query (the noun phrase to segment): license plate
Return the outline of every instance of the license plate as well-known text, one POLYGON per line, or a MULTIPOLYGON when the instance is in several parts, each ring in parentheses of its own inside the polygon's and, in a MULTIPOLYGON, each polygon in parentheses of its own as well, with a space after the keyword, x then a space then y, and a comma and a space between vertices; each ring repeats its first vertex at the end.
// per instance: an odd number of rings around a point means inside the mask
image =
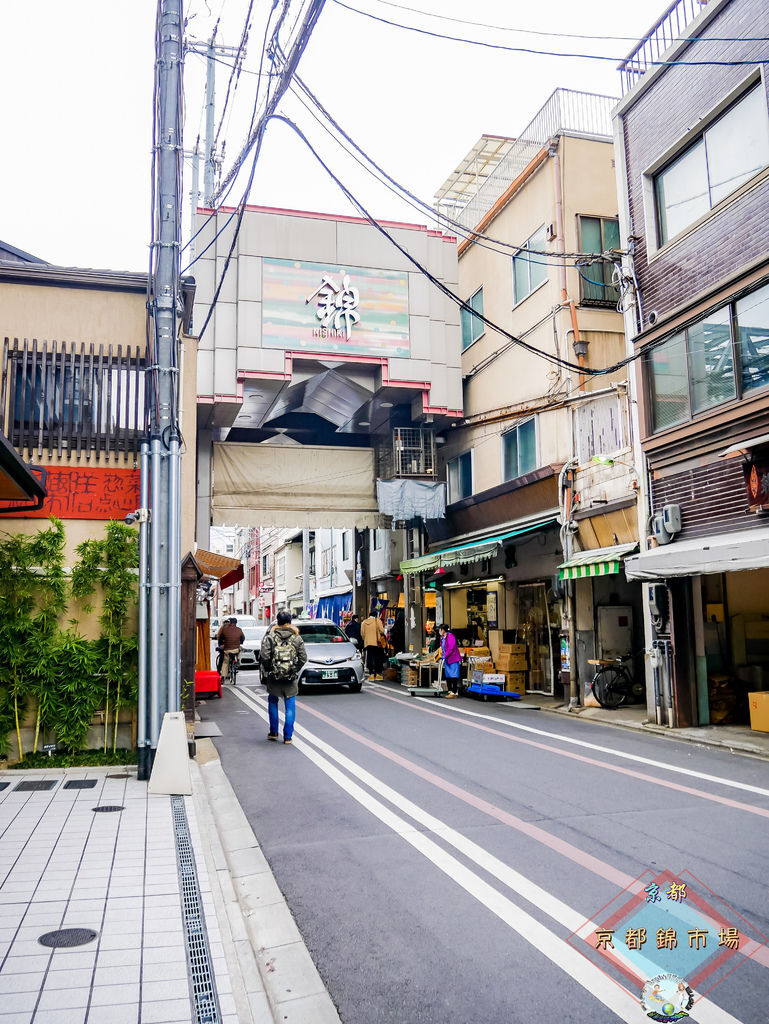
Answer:
POLYGON ((326 669, 328 670, 321 670, 321 678, 325 680, 334 680, 338 679, 338 671, 336 670, 326 669))

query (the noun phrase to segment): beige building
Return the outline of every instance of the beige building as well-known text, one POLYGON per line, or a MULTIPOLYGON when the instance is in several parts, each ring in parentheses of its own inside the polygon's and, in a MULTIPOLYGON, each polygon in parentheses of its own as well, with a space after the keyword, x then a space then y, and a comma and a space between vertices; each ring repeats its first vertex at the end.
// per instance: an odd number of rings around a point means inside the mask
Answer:
POLYGON ((487 637, 493 653, 502 640, 527 644, 527 688, 560 694, 559 685, 567 683, 572 648, 576 643, 582 681, 588 676, 587 657, 634 646, 633 605, 636 599, 620 570, 622 558, 636 542, 635 493, 627 408, 627 381, 624 367, 608 375, 590 372, 622 361, 624 354, 623 319, 617 307, 622 295, 610 250, 619 250, 618 215, 610 114, 613 98, 557 90, 516 140, 485 135, 442 186, 435 207, 464 227, 459 242, 459 295, 470 307, 462 311, 462 365, 465 419, 443 432, 440 459, 448 485, 447 518, 431 530, 427 569, 440 568, 438 615, 469 640, 487 637), (563 579, 579 575, 572 603, 563 579), (626 623, 619 639, 613 619, 626 623), (575 558, 581 567, 563 565, 575 558))

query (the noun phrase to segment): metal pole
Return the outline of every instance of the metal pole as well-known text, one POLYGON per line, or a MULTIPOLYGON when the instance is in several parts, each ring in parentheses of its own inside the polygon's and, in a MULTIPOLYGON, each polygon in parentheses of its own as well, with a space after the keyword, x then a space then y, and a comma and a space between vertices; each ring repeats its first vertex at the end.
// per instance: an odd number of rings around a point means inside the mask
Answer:
POLYGON ((180 662, 181 642, 181 558, 180 535, 180 464, 178 439, 172 439, 170 450, 169 461, 168 550, 168 604, 169 608, 168 625, 168 711, 179 711, 181 707, 181 667, 180 662))
POLYGON ((310 601, 310 553, 309 528, 304 528, 302 532, 302 552, 303 574, 303 604, 305 613, 309 609, 310 601))
MULTIPOLYGON (((139 588, 138 633, 139 648, 137 718, 138 778, 145 781, 150 775, 150 749, 148 745, 147 700, 147 650, 148 545, 149 525, 146 518, 142 518, 139 529, 139 588)), ((145 440, 140 447, 140 506, 143 512, 148 509, 149 487, 149 445, 145 440)))
POLYGON ((200 198, 199 179, 199 146, 197 141, 192 156, 192 176, 191 193, 190 226, 189 263, 195 259, 196 251, 196 214, 200 198))
POLYGON ((158 493, 160 477, 160 441, 154 438, 151 443, 151 473, 152 485, 150 514, 152 522, 150 532, 150 580, 149 584, 150 622, 153 632, 149 639, 149 738, 152 751, 156 750, 160 729, 160 704, 159 700, 160 684, 160 644, 161 640, 156 631, 160 618, 160 590, 158 581, 160 577, 160 553, 161 533, 160 520, 155 518, 158 511, 158 493))
POLYGON ((204 185, 204 201, 207 209, 213 206, 215 164, 213 152, 215 103, 215 53, 214 38, 209 41, 207 52, 206 91, 206 125, 205 148, 204 185))
POLYGON ((151 508, 150 601, 150 743, 156 750, 163 714, 175 708, 174 687, 180 661, 178 629, 180 588, 175 582, 179 577, 179 509, 173 493, 178 471, 178 429, 179 359, 177 333, 181 211, 180 176, 182 154, 179 100, 182 90, 182 0, 158 0, 159 44, 157 59, 158 122, 156 132, 156 207, 154 214, 157 236, 153 239, 152 312, 153 330, 150 372, 151 508))

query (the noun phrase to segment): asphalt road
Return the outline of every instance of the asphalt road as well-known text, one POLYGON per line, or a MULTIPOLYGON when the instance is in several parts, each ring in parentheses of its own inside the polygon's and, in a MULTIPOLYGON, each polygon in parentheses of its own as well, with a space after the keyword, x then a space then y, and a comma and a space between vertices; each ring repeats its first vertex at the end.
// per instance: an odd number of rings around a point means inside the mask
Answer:
POLYGON ((649 1020, 639 998, 644 982, 668 971, 686 980, 697 997, 688 1019, 708 1024, 769 1022, 769 956, 760 933, 769 934, 767 827, 769 820, 769 767, 766 762, 681 742, 505 705, 411 697, 395 685, 366 683, 361 694, 329 691, 298 697, 295 745, 267 743, 266 698, 256 673, 242 673, 236 691, 201 706, 201 718, 217 722, 224 736, 215 740, 222 762, 345 1024, 472 1024, 476 1022, 649 1020), (678 947, 658 951, 658 932, 675 926, 678 947), (614 928, 605 955, 596 951, 596 928, 614 928), (645 944, 634 951, 625 927, 645 927, 645 944), (689 931, 706 931, 707 952, 690 949, 689 931), (687 885, 683 899, 665 895, 668 882, 687 885), (726 945, 731 927, 737 928, 739 949, 726 945), (643 888, 656 879, 659 899, 643 888))

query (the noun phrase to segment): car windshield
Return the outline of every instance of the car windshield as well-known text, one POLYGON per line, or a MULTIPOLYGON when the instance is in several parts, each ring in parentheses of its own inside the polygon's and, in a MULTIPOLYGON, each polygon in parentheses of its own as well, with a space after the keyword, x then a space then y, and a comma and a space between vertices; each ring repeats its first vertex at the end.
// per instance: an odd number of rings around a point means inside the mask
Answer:
POLYGON ((257 619, 251 616, 236 616, 237 620, 237 626, 245 631, 248 628, 253 628, 257 626, 257 619))
POLYGON ((261 642, 267 630, 267 627, 247 626, 242 629, 247 643, 248 642, 261 642))
POLYGON ((305 643, 315 644, 318 643, 333 643, 350 642, 345 635, 337 626, 331 623, 327 623, 312 622, 298 624, 300 634, 305 643))

